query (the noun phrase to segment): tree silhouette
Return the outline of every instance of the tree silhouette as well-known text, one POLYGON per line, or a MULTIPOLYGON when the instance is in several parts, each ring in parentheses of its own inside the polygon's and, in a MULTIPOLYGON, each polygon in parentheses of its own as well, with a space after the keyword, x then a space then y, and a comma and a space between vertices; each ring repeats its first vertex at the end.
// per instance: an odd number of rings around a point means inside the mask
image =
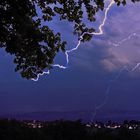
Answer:
MULTIPOLYGON (((20 72, 22 77, 29 79, 36 78, 38 74, 43 72, 45 68, 46 69, 51 69, 54 62, 54 59, 57 53, 61 50, 65 52, 66 45, 67 43, 61 39, 61 33, 54 33, 53 29, 52 29, 46 24, 53 20, 56 15, 60 17, 60 20, 66 20, 74 24, 74 29, 73 33, 79 37, 85 32, 93 32, 96 30, 93 28, 88 28, 86 24, 83 21, 84 16, 83 15, 83 5, 85 8, 86 14, 86 18, 91 22, 95 22, 95 14, 100 10, 104 10, 104 0, 1 0, 0 3, 0 47, 5 48, 6 52, 14 56, 14 62, 16 65, 15 71, 20 72), (42 17, 38 17, 38 8, 41 9, 42 17), (42 25, 42 21, 46 23, 45 25, 42 25)), ((85 34, 82 41, 89 41, 93 35, 85 34)), ((127 1, 123 0, 114 0, 118 5, 122 4, 125 5, 127 1)), ((140 0, 131 0, 134 2, 140 0)))

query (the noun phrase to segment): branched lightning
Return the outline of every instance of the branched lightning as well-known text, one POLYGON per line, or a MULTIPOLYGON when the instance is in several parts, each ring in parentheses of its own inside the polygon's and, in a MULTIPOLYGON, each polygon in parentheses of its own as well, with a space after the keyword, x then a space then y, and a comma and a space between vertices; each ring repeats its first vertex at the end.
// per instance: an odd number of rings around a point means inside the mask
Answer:
POLYGON ((102 29, 104 26, 107 19, 107 16, 110 9, 113 4, 115 3, 114 0, 111 0, 110 4, 108 6, 105 11, 105 15, 103 20, 99 27, 99 32, 94 32, 88 33, 90 32, 85 32, 81 35, 77 45, 76 46, 76 47, 70 50, 68 50, 65 52, 67 64, 69 63, 69 53, 70 53, 77 50, 79 47, 81 43, 81 41, 82 41, 85 34, 92 35, 102 35, 103 33, 103 29, 102 29))
MULTIPOLYGON (((39 80, 39 77, 47 74, 49 75, 50 74, 50 70, 46 71, 42 72, 44 73, 39 73, 36 78, 32 78, 31 80, 35 81, 35 82, 39 80)), ((57 67, 61 69, 65 69, 68 68, 64 66, 59 64, 54 64, 53 67, 57 67)))
POLYGON ((109 98, 110 91, 113 85, 121 76, 124 71, 128 72, 132 72, 139 68, 140 66, 140 62, 138 63, 134 66, 135 67, 129 68, 126 66, 123 67, 119 72, 113 79, 109 81, 109 83, 105 92, 105 97, 103 101, 102 100, 101 104, 97 105, 95 105, 94 111, 92 115, 91 122, 92 124, 93 120, 97 114, 97 111, 101 109, 101 108, 105 106, 109 98))
MULTIPOLYGON (((103 29, 102 29, 104 26, 107 19, 107 16, 110 9, 115 2, 114 0, 111 0, 110 3, 105 10, 105 14, 102 22, 99 27, 99 32, 94 32, 88 33, 90 32, 85 32, 81 35, 77 44, 76 47, 72 48, 73 49, 67 50, 65 51, 66 61, 67 66, 69 63, 69 53, 70 53, 77 50, 81 44, 82 41, 85 34, 90 35, 98 35, 96 36, 104 34, 103 33, 103 29)), ((36 81, 38 81, 39 77, 45 74, 50 74, 50 73, 49 69, 46 73, 45 70, 43 73, 39 73, 36 78, 32 78, 31 80, 36 81)), ((65 69, 68 67, 59 64, 55 64, 51 66, 56 67, 57 67, 61 69, 65 69)))
MULTIPOLYGON (((88 33, 90 32, 84 32, 79 38, 77 45, 73 48, 69 50, 67 50, 65 51, 66 63, 68 65, 70 60, 69 59, 69 54, 75 51, 79 48, 84 37, 84 35, 93 35, 98 36, 103 34, 103 28, 105 24, 107 19, 108 13, 110 9, 115 2, 114 0, 110 0, 110 3, 109 4, 105 10, 104 17, 102 22, 99 26, 98 30, 99 30, 98 32, 94 32, 88 33)), ((111 80, 110 80, 105 92, 105 97, 102 103, 98 105, 96 105, 94 109, 94 113, 92 114, 92 118, 91 122, 93 122, 93 120, 95 117, 97 113, 97 111, 101 109, 107 102, 109 97, 110 91, 113 85, 120 77, 124 71, 131 72, 135 71, 136 69, 140 67, 140 62, 136 64, 133 68, 129 69, 127 68, 129 67, 124 66, 115 77, 111 80)), ((140 35, 136 33, 133 33, 131 34, 125 38, 120 41, 116 42, 118 43, 110 42, 108 43, 112 45, 114 46, 117 47, 121 46, 124 42, 125 42, 133 38, 134 37, 139 37, 140 39, 140 35)), ((38 81, 39 77, 43 75, 50 74, 50 70, 46 71, 42 72, 44 73, 39 73, 36 78, 32 78, 31 80, 36 81, 38 81)), ((55 64, 51 66, 53 67, 57 67, 61 69, 65 69, 68 67, 59 64, 55 64)))
POLYGON ((128 71, 126 66, 125 66, 116 74, 118 75, 114 75, 116 76, 111 80, 110 80, 105 92, 105 97, 103 101, 102 100, 101 104, 97 105, 95 105, 94 111, 92 115, 91 123, 92 123, 94 118, 95 118, 96 115, 98 110, 99 110, 104 106, 105 106, 109 98, 110 91, 113 85, 120 77, 124 71, 128 71))
POLYGON ((131 71, 133 72, 134 71, 140 66, 140 62, 138 63, 133 67, 131 71))
MULTIPOLYGON (((94 114, 93 112, 91 122, 92 123, 94 118, 95 118, 96 115, 98 110, 99 110, 104 106, 105 106, 109 98, 110 91, 113 85, 120 77, 124 71, 128 72, 130 72, 128 73, 133 72, 140 67, 140 62, 138 62, 134 67, 130 68, 128 66, 124 66, 114 78, 113 80, 110 80, 109 85, 108 85, 105 93, 105 97, 103 101, 102 100, 101 104, 95 106, 94 110, 94 114)), ((125 38, 120 41, 119 41, 116 43, 109 42, 109 44, 113 45, 115 47, 120 47, 122 44, 131 39, 134 37, 139 37, 140 39, 140 35, 136 33, 133 33, 131 34, 125 38)))
MULTIPOLYGON (((122 44, 131 39, 134 37, 139 37, 140 39, 140 34, 134 32, 134 33, 131 34, 125 38, 120 41, 119 41, 116 43, 110 42, 109 40, 109 44, 114 46, 115 47, 120 47, 122 44)), ((136 65, 131 69, 127 71, 132 72, 134 71, 138 68, 140 67, 140 62, 136 63, 136 65)))
MULTIPOLYGON (((131 39, 134 37, 139 37, 140 39, 140 35, 139 34, 134 32, 134 33, 131 34, 125 38, 120 41, 119 41, 116 43, 110 42, 109 40, 109 44, 114 46, 115 47, 120 47, 122 44, 131 39)), ((136 63, 136 65, 131 69, 127 71, 132 72, 135 71, 139 66, 140 68, 140 62, 136 63)))
POLYGON ((119 41, 116 43, 114 43, 109 41, 109 44, 115 46, 116 47, 120 47, 122 44, 131 39, 134 37, 139 37, 140 39, 140 35, 136 33, 133 33, 131 34, 125 38, 120 41, 119 41))
POLYGON ((50 74, 50 73, 49 69, 48 71, 44 71, 43 73, 39 73, 36 78, 32 78, 31 80, 36 81, 34 82, 38 81, 39 77, 45 75, 46 74, 50 74))

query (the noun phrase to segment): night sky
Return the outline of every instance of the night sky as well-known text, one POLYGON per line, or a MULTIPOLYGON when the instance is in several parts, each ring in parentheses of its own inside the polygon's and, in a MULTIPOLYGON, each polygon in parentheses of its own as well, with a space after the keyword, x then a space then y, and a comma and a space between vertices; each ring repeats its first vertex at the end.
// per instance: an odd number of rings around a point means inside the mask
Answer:
MULTIPOLYGON (((82 43, 78 50, 69 54, 70 62, 68 68, 64 70, 63 69, 55 68, 52 70, 50 75, 41 76, 38 82, 28 80, 21 78, 19 73, 14 72, 15 65, 12 63, 13 59, 11 55, 7 54, 4 50, 0 50, 0 98, 0 114, 11 113, 19 113, 45 111, 78 111, 82 110, 89 111, 94 111, 96 106, 101 105, 105 101, 107 102, 97 111, 103 112, 116 111, 140 111, 140 101, 139 103, 140 95, 140 69, 138 68, 134 71, 129 72, 125 70, 121 71, 124 67, 130 70, 140 61, 140 35, 140 16, 139 14, 140 4, 139 2, 135 4, 129 3, 124 7, 122 6, 118 7, 115 5, 111 8, 105 25, 103 29, 104 30, 104 34, 100 36, 94 36, 90 42, 82 43), (128 38, 128 36, 134 33, 137 35, 128 38), (127 41, 119 42, 125 38, 129 39, 127 41), (117 47, 112 43, 116 43, 120 42, 117 47), (110 89, 109 93, 107 93, 108 86, 110 89), (119 74, 119 78, 115 77, 119 74), (109 98, 105 98, 107 94, 109 98), (111 80, 115 80, 112 83, 111 80)), ((63 35, 63 39, 67 40, 68 44, 67 48, 69 49, 75 46, 77 42, 77 38, 72 33, 72 25, 65 22, 59 22, 56 17, 55 22, 49 24, 56 31, 60 31, 63 35)), ((66 64, 65 55, 61 52, 56 58, 56 63, 66 64)), ((104 12, 101 12, 96 15, 97 22, 93 24, 97 29, 103 18, 104 12)), ((90 23, 89 26, 93 26, 90 23)))

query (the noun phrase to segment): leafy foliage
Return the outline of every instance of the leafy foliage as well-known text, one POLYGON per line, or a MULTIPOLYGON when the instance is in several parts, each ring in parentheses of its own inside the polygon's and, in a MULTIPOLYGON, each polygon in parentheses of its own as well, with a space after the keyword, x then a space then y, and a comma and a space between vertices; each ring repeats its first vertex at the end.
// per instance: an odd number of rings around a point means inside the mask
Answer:
MULTIPOLYGON (((61 33, 57 33, 55 34, 53 30, 48 26, 48 23, 53 20, 56 15, 60 17, 60 20, 66 20, 74 24, 74 32, 78 37, 85 32, 93 32, 96 30, 93 28, 88 28, 83 21, 84 16, 83 15, 83 7, 85 7, 87 16, 86 18, 91 22, 95 22, 95 16, 96 12, 104 9, 104 0, 1 0, 0 3, 0 47, 5 49, 8 53, 14 56, 14 62, 16 65, 15 71, 19 71, 21 74, 21 76, 28 79, 37 77, 37 74, 42 73, 46 69, 51 69, 55 57, 57 53, 61 50, 65 52, 66 45, 67 43, 61 39, 61 33), (42 17, 38 17, 38 8, 41 9, 42 17), (42 25, 43 21, 47 24, 42 25)), ((93 36, 85 34, 83 41, 89 41, 93 36)), ((126 0, 115 0, 118 5, 122 4, 126 4, 126 0)), ((140 0, 131 0, 134 2, 140 0)))

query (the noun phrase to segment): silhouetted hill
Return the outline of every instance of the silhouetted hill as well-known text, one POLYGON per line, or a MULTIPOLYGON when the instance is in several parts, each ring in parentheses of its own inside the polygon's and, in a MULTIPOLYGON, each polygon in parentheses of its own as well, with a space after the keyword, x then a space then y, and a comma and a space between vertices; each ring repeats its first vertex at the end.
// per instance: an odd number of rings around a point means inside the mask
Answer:
POLYGON ((97 123, 88 124, 82 123, 81 120, 72 121, 68 120, 67 121, 61 120, 54 121, 50 122, 32 121, 22 121, 5 119, 1 119, 0 122, 0 140, 140 140, 140 122, 132 120, 133 121, 125 121, 121 124, 112 122, 110 121, 107 123, 95 122, 97 123))

